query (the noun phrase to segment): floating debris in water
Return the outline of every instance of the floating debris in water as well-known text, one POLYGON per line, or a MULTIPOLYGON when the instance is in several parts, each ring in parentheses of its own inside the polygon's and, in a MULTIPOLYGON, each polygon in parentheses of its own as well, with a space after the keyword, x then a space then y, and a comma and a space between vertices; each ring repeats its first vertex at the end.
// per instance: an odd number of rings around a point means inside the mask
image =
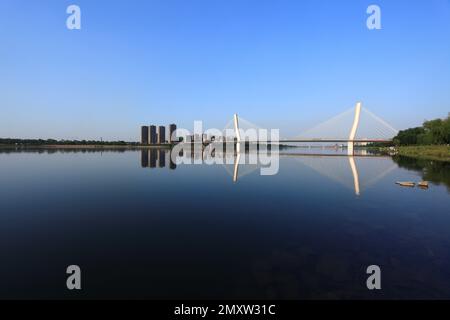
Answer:
POLYGON ((397 182, 395 183, 401 186, 408 187, 414 187, 415 185, 415 183, 413 182, 397 182))
POLYGON ((429 186, 429 185, 428 181, 421 181, 423 182, 419 182, 418 185, 419 187, 423 189, 427 189, 429 186))

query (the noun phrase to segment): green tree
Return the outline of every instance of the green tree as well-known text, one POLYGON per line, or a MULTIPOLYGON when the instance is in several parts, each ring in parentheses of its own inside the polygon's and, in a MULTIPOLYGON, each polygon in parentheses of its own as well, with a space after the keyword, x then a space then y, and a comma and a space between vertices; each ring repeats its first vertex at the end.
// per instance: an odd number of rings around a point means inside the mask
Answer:
POLYGON ((435 145, 450 144, 450 116, 445 119, 437 119, 429 121, 425 121, 422 127, 412 128, 400 131, 394 139, 394 143, 397 145, 435 145))
POLYGON ((394 139, 394 143, 397 145, 414 145, 418 144, 418 137, 424 134, 426 130, 422 127, 415 127, 417 128, 412 128, 400 131, 396 137, 394 139))

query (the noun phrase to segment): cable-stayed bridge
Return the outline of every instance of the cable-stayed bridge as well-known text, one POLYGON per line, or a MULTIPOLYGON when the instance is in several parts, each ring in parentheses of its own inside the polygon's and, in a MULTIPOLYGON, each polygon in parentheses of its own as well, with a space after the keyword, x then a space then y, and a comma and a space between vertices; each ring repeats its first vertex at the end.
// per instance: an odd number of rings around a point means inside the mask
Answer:
MULTIPOLYGON (((353 189, 356 195, 360 194, 362 189, 376 182, 394 168, 388 161, 376 161, 381 167, 376 170, 364 170, 363 183, 354 156, 354 148, 355 144, 380 143, 388 143, 397 135, 398 130, 367 109, 362 107, 362 103, 358 102, 355 107, 345 111, 338 115, 311 128, 292 138, 281 138, 276 141, 267 141, 266 143, 339 143, 346 144, 348 159, 338 159, 326 155, 312 157, 293 155, 302 163, 317 172, 353 189)), ((233 139, 236 143, 237 158, 233 169, 233 181, 237 182, 239 174, 240 147, 242 143, 265 143, 259 140, 246 139, 245 130, 250 129, 257 130, 261 128, 245 120, 241 121, 236 113, 232 122, 227 125, 224 129, 230 129, 232 123, 234 131, 233 139), (239 125, 244 125, 245 131, 239 125)))
MULTIPOLYGON (((235 115, 225 127, 223 131, 222 141, 236 144, 236 149, 228 150, 220 147, 216 149, 214 145, 215 141, 204 144, 202 140, 196 145, 201 144, 202 148, 193 148, 179 156, 191 158, 195 160, 204 160, 210 158, 224 158, 223 166, 232 177, 234 182, 260 168, 261 164, 245 161, 246 157, 250 155, 251 151, 240 152, 240 146, 247 143, 258 144, 303 143, 327 143, 331 142, 347 144, 348 154, 331 155, 323 154, 303 154, 289 153, 271 150, 274 156, 294 158, 300 163, 312 169, 316 172, 353 190, 359 196, 364 189, 378 181, 396 167, 386 158, 382 161, 379 157, 369 156, 363 161, 358 159, 360 155, 354 155, 354 145, 375 142, 389 142, 399 132, 385 121, 368 110, 362 107, 362 103, 357 103, 355 107, 345 111, 338 115, 292 138, 282 138, 275 141, 265 140, 247 136, 247 132, 251 129, 256 132, 261 128, 250 122, 235 115)), ((155 167, 158 159, 159 166, 163 167, 165 157, 152 155, 156 150, 143 151, 142 163, 150 163, 150 167, 155 167)), ((176 164, 169 167, 176 168, 176 164)), ((170 154, 172 150, 166 150, 170 154)))
POLYGON ((288 138, 281 138, 276 141, 261 141, 249 138, 245 135, 245 131, 241 125, 245 123, 246 130, 251 129, 257 130, 262 129, 245 120, 238 118, 237 114, 234 115, 234 119, 228 123, 224 130, 233 128, 234 136, 227 135, 226 140, 231 138, 237 142, 237 151, 239 151, 241 143, 261 143, 266 142, 271 144, 278 143, 346 143, 349 155, 354 155, 354 144, 364 144, 376 142, 379 143, 386 143, 391 142, 393 137, 397 135, 398 131, 382 119, 367 109, 362 107, 362 103, 358 102, 355 107, 345 111, 338 115, 310 129, 303 132, 296 137, 288 138))

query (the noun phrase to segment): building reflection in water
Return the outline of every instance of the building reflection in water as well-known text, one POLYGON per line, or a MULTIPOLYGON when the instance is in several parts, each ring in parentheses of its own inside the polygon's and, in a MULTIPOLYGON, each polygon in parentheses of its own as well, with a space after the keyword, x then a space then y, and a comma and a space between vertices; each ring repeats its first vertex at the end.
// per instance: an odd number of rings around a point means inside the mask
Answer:
POLYGON ((141 153, 141 167, 145 168, 149 166, 149 152, 146 151, 148 150, 142 150, 141 153))
POLYGON ((167 169, 175 170, 177 167, 176 163, 173 162, 171 158, 171 149, 148 149, 146 150, 141 150, 141 166, 144 168, 169 168, 167 169))
MULTIPOLYGON (((164 168, 166 165, 165 161, 166 157, 166 150, 157 150, 158 163, 158 167, 160 168, 164 168)), ((168 159, 170 156, 169 154, 169 156, 168 159)), ((169 152, 170 154, 170 151, 169 152)))
POLYGON ((158 152, 162 151, 161 150, 149 149, 151 150, 144 151, 142 152, 147 152, 149 155, 150 160, 149 167, 152 168, 156 168, 156 165, 158 156, 158 152))

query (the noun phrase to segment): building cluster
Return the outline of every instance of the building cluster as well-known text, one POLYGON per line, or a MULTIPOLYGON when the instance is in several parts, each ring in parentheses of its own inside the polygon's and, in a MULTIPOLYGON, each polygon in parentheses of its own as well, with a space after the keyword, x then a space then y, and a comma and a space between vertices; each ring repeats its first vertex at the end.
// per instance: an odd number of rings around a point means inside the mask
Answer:
POLYGON ((141 127, 141 145, 151 145, 172 144, 180 142, 189 143, 198 143, 207 144, 216 142, 217 143, 235 142, 236 138, 235 137, 217 136, 208 135, 205 133, 195 134, 183 136, 178 137, 176 133, 177 127, 175 124, 170 124, 167 128, 164 126, 157 126, 153 125, 141 127))
POLYGON ((175 124, 170 124, 168 128, 169 128, 168 132, 168 136, 166 137, 166 126, 157 126, 153 125, 147 126, 141 126, 141 144, 147 145, 158 144, 164 144, 177 142, 175 136, 175 132, 177 128, 175 124))

